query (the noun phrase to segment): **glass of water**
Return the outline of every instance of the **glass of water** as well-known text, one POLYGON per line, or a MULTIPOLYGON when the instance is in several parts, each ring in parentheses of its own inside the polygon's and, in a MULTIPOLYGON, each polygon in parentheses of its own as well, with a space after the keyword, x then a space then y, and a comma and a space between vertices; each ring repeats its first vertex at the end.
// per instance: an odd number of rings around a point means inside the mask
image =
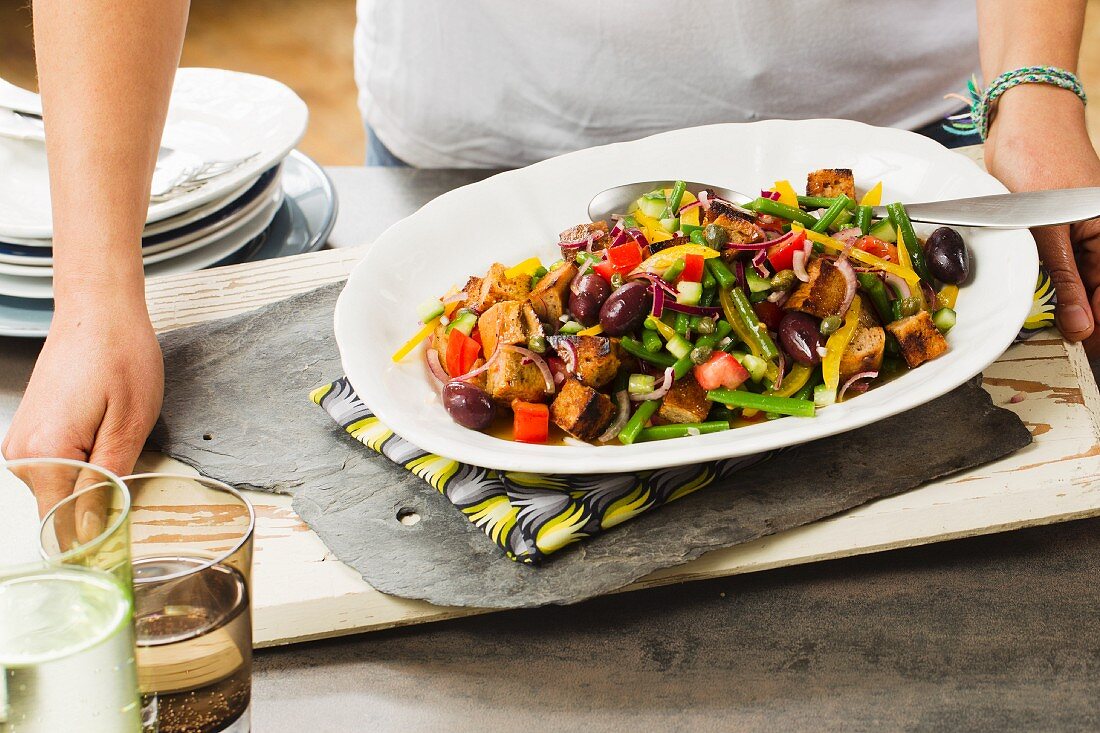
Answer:
MULTIPOLYGON (((127 536, 128 495, 117 477, 87 464, 74 461, 38 459, 0 463, 0 482, 22 483, 34 488, 38 496, 70 496, 50 511, 62 533, 63 552, 72 565, 53 565, 44 562, 0 565, 0 733, 53 733, 57 731, 86 731, 90 733, 110 733, 142 730, 134 655, 133 598, 129 582, 128 544, 119 540, 127 536)), ((4 545, 4 560, 21 554, 28 559, 37 554, 33 534, 28 533, 21 548, 17 539, 4 545)))
POLYGON ((251 503, 233 487, 210 479, 182 475, 142 474, 123 478, 131 493, 132 559, 138 675, 146 713, 156 718, 159 733, 205 733, 249 731, 252 649, 250 601, 252 546, 255 516, 251 503))

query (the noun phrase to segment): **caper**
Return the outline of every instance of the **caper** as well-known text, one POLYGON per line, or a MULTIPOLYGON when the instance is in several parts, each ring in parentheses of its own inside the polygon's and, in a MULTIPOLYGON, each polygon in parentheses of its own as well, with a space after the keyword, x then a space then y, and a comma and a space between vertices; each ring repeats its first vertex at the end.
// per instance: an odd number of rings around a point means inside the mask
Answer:
POLYGON ((709 224, 704 228, 703 237, 706 245, 716 250, 720 250, 729 242, 729 233, 722 227, 715 224, 709 224))
POLYGON ((706 335, 713 334, 716 330, 716 325, 714 319, 707 317, 702 317, 696 328, 699 334, 706 335))
POLYGON ((532 334, 528 340, 528 348, 532 351, 541 354, 546 352, 547 345, 547 341, 544 335, 538 334, 532 334))
POLYGON ((692 362, 697 365, 705 364, 712 354, 712 348, 705 346, 694 347, 690 353, 690 357, 692 362))
POLYGON ((900 304, 901 316, 906 317, 916 315, 921 309, 921 302, 918 298, 911 296, 902 299, 900 304))
POLYGON ((828 336, 835 332, 842 326, 843 322, 842 317, 835 315, 829 316, 822 320, 819 328, 820 332, 823 336, 828 336))
POLYGON ((795 284, 797 278, 793 270, 787 269, 779 272, 771 278, 771 285, 773 290, 782 291, 790 290, 795 284))
POLYGON ((623 276, 619 273, 613 273, 611 277, 610 282, 613 288, 620 288, 623 284, 623 276))

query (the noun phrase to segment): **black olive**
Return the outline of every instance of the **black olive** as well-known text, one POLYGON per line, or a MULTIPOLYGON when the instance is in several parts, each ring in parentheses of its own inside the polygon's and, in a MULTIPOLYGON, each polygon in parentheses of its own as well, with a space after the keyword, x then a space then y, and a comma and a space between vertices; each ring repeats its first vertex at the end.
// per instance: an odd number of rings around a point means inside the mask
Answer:
POLYGON ((824 345, 817 320, 807 314, 796 311, 791 311, 784 316, 778 328, 778 337, 785 351, 796 361, 802 364, 810 366, 820 363, 821 357, 818 349, 824 345))
POLYGON ((599 313, 599 321, 605 333, 610 336, 621 336, 631 333, 640 327, 651 310, 652 298, 649 284, 642 281, 631 281, 620 287, 611 294, 603 304, 599 313))
POLYGON ((928 268, 933 276, 944 283, 959 285, 965 282, 969 277, 970 261, 968 250, 960 234, 950 227, 940 227, 929 236, 924 246, 928 268))
POLYGON ((612 288, 603 277, 597 274, 586 274, 577 278, 571 286, 571 290, 569 298, 569 310, 576 320, 586 326, 594 326, 599 320, 600 308, 611 294, 612 288))
POLYGON ((475 430, 483 430, 489 427, 495 417, 496 409, 495 404, 485 391, 471 383, 457 380, 453 380, 444 385, 442 392, 442 401, 446 410, 455 422, 464 427, 475 430))

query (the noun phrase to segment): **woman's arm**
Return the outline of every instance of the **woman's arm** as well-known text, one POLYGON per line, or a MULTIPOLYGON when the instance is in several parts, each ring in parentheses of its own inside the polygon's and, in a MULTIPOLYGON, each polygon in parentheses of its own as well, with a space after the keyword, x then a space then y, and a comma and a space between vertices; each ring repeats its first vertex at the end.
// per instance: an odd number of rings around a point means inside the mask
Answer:
MULTIPOLYGON (((145 304, 140 239, 146 216, 152 175, 187 18, 188 0, 36 0, 33 7, 36 54, 44 110, 53 215, 55 315, 49 334, 2 449, 7 457, 53 456, 86 459, 122 474, 130 471, 159 412, 163 387, 162 359, 145 304)), ((58 499, 49 487, 35 487, 41 508, 58 499)))
MULTIPOLYGON (((1000 97, 986 143, 985 156, 988 169, 1012 190, 1032 190, 1065 187, 1100 186, 1100 160, 1088 136, 1082 102, 1073 92, 1049 85, 1030 83, 1011 88, 1000 97)), ((1086 0, 977 0, 983 75, 987 84, 1003 72, 1034 65, 1050 65, 1076 71, 1082 38, 1086 0)), ((1041 258, 1052 276, 1059 302, 1056 315, 1058 326, 1068 339, 1085 342, 1092 352, 1100 346, 1100 330, 1094 338, 1094 324, 1100 317, 1100 222, 1094 221, 1067 227, 1033 229, 1041 258)))

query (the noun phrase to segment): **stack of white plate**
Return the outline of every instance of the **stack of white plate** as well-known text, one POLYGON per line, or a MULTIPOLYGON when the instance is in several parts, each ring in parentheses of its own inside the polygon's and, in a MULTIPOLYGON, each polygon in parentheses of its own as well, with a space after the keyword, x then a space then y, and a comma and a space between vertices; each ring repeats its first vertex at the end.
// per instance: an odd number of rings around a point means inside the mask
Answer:
MULTIPOLYGON (((337 203, 329 181, 317 164, 293 149, 305 131, 308 116, 305 104, 294 92, 277 81, 253 75, 212 69, 187 68, 178 70, 153 183, 154 192, 169 192, 151 202, 141 244, 146 276, 187 272, 228 263, 282 256, 320 248, 333 223, 337 203), (193 172, 203 164, 214 164, 218 175, 194 177, 193 172)), ((32 132, 24 139, 0 133, 0 282, 0 335, 43 335, 52 310, 53 254, 51 211, 44 144, 33 128, 37 120, 5 110, 0 96, 0 129, 6 122, 25 126, 32 132)))

